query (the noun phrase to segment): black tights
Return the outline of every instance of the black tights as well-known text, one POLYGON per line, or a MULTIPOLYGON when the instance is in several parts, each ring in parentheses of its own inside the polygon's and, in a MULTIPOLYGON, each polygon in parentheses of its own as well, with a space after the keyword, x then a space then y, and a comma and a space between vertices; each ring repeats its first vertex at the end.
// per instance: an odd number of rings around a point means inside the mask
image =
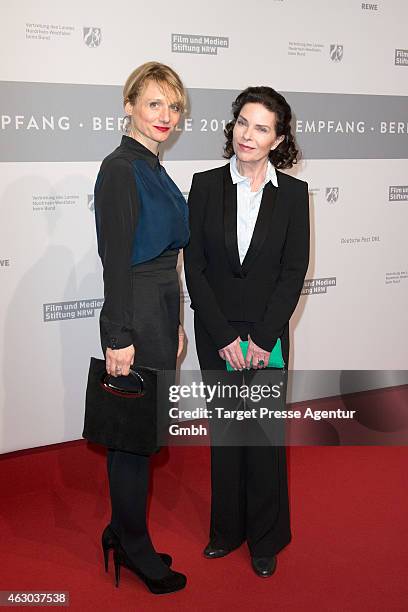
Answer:
POLYGON ((168 568, 156 552, 151 541, 147 528, 146 519, 146 511, 149 475, 149 457, 116 450, 108 450, 107 463, 111 501, 112 510, 111 527, 118 537, 126 553, 137 567, 150 578, 161 578, 168 573, 168 568))

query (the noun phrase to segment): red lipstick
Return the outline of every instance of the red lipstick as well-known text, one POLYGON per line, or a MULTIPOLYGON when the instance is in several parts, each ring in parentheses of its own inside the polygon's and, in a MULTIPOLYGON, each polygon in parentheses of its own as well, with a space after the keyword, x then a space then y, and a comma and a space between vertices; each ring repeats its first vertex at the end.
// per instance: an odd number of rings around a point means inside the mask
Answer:
POLYGON ((170 128, 165 126, 155 126, 157 125, 153 126, 157 129, 162 132, 166 132, 170 130, 170 128))

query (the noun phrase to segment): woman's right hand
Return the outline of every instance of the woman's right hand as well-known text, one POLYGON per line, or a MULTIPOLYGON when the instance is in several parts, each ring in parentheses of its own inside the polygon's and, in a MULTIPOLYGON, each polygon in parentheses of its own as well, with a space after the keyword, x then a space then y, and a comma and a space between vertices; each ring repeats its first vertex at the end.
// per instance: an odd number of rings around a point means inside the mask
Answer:
POLYGON ((237 337, 233 342, 218 351, 221 358, 229 362, 232 367, 237 370, 241 370, 245 368, 245 361, 242 352, 240 344, 241 338, 237 337))
POLYGON ((120 376, 128 376, 130 368, 134 361, 135 349, 133 345, 120 349, 116 349, 106 348, 106 369, 107 373, 115 377, 120 376))

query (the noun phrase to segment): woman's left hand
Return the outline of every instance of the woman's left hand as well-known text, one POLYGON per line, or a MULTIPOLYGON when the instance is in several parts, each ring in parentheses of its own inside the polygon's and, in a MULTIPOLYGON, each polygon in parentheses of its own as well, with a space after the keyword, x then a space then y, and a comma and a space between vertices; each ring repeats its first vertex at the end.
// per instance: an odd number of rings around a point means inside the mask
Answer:
POLYGON ((185 334, 184 329, 180 323, 178 330, 178 337, 179 341, 178 343, 177 358, 179 358, 183 350, 184 346, 185 338, 185 334))
POLYGON ((270 356, 270 352, 266 351, 260 347, 248 336, 248 348, 246 357, 245 364, 247 368, 261 369, 266 367, 269 361, 270 356))

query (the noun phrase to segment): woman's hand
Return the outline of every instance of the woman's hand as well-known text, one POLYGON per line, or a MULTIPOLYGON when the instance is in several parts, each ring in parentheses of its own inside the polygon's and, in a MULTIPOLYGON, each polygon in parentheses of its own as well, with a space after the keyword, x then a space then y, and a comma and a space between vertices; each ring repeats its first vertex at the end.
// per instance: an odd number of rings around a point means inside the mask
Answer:
POLYGON ((233 369, 238 370, 242 370, 245 366, 245 362, 240 345, 240 337, 237 337, 233 342, 218 351, 221 358, 229 362, 233 369))
POLYGON ((129 370, 134 361, 135 349, 133 345, 120 349, 116 349, 106 348, 106 369, 107 373, 115 377, 120 376, 126 376, 129 374, 129 370))
POLYGON ((270 352, 266 351, 260 347, 248 336, 248 348, 245 362, 245 366, 248 368, 261 369, 266 367, 269 361, 270 356, 270 352), (252 359, 252 364, 250 363, 252 359))
POLYGON ((179 358, 182 352, 184 347, 185 337, 185 332, 183 327, 180 323, 178 330, 178 343, 177 358, 179 358))

